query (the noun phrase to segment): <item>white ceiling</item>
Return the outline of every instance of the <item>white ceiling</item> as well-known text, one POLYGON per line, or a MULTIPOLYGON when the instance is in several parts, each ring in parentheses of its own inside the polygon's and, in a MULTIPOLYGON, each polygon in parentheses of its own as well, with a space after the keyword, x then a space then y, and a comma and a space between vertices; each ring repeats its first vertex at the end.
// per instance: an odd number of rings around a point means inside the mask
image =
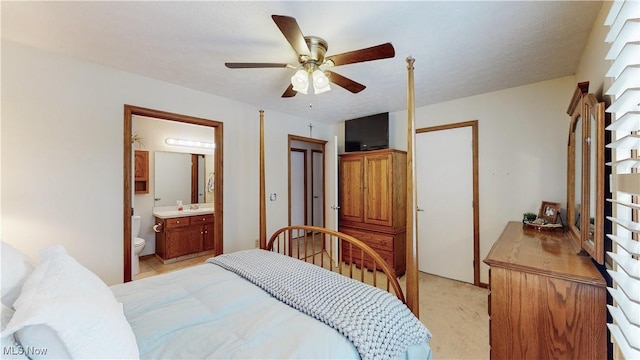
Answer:
POLYGON ((598 1, 466 1, 287 1, 65 2, 23 2, 1 1, 2 38, 82 59, 257 106, 266 110, 274 110, 330 123, 381 112, 407 109, 407 56, 415 58, 415 103, 417 107, 574 74, 588 37, 602 3, 598 1), (328 56, 390 42, 395 46, 395 58, 335 67, 331 70, 368 86, 361 93, 354 94, 334 85, 331 91, 320 95, 298 95, 293 98, 280 98, 295 70, 283 68, 248 69, 227 69, 224 62, 262 62, 295 63, 296 54, 271 18, 272 14, 295 16, 304 35, 316 35, 329 43, 328 56))

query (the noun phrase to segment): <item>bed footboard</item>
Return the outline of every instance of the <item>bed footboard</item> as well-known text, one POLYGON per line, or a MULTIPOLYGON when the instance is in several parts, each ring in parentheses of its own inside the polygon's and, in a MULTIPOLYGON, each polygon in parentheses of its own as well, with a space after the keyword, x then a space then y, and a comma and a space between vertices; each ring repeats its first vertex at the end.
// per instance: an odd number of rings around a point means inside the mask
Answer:
POLYGON ((340 232, 325 228, 303 225, 296 225, 282 228, 276 231, 267 242, 266 249, 305 261, 370 285, 381 288, 395 295, 404 303, 405 298, 394 271, 377 252, 361 241, 349 235, 340 232))

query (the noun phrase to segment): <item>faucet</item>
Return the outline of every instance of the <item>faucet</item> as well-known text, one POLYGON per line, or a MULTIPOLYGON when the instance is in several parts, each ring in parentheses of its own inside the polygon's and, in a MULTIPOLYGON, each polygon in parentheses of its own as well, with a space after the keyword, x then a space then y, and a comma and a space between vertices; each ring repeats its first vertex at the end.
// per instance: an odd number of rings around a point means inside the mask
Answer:
POLYGON ((196 204, 191 204, 189 208, 191 209, 189 210, 195 210, 199 209, 199 206, 196 204))

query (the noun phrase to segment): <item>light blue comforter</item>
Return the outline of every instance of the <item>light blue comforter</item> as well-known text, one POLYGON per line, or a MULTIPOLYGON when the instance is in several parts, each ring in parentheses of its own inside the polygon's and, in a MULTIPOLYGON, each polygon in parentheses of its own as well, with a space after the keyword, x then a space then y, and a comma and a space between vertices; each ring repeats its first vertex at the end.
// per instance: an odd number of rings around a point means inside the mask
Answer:
POLYGON ((351 340, 364 360, 393 359, 401 357, 409 346, 427 342, 432 336, 426 328, 397 297, 388 292, 306 262, 273 252, 256 249, 220 255, 207 261, 234 272, 255 284, 283 302, 319 320, 337 330, 351 340))
MULTIPOLYGON (((124 312, 135 334, 141 358, 156 359, 280 359, 305 358, 358 359, 360 354, 351 342, 336 330, 309 316, 283 303, 243 278, 214 264, 202 264, 195 267, 110 287, 118 300, 123 303, 124 312)), ((409 348, 402 357, 423 359, 432 357, 427 342, 409 348)))

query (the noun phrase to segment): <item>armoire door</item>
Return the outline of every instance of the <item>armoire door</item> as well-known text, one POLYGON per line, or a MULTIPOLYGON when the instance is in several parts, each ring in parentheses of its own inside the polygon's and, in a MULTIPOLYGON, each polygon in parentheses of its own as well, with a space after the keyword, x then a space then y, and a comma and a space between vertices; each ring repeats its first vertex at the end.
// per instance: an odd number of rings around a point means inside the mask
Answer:
POLYGON ((364 162, 364 220, 365 223, 385 226, 393 226, 393 203, 392 154, 385 154, 384 155, 366 156, 364 162))
POLYGON ((364 161, 362 156, 342 156, 340 160, 340 175, 341 181, 339 184, 340 189, 339 193, 340 201, 340 220, 346 221, 363 222, 363 189, 364 161))

